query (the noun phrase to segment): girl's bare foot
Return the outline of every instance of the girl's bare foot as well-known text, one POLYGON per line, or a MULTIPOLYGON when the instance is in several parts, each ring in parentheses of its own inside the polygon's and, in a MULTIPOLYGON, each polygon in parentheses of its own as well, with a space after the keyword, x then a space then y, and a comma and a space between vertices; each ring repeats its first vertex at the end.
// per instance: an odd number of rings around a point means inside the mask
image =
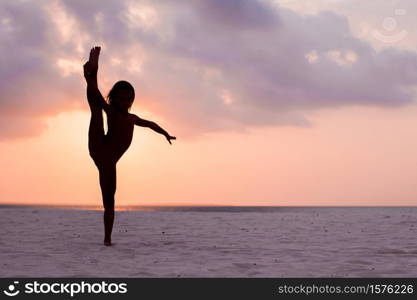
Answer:
POLYGON ((101 47, 97 46, 91 49, 89 57, 89 61, 93 69, 98 69, 98 64, 101 47))
POLYGON ((112 244, 110 240, 105 240, 104 243, 105 246, 112 246, 112 244))

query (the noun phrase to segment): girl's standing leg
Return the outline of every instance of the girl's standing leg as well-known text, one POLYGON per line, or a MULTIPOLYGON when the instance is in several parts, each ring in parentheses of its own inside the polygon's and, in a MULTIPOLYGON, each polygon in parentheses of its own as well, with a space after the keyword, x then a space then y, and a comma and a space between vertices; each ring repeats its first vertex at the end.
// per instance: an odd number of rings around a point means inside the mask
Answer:
POLYGON ((89 153, 99 171, 99 181, 102 194, 104 210, 104 217, 103 215, 104 222, 105 234, 104 245, 111 246, 111 235, 114 219, 114 197, 116 186, 116 163, 112 163, 110 158, 107 154, 108 150, 105 143, 105 139, 102 109, 96 102, 92 94, 90 87, 87 87, 87 97, 91 112, 91 116, 88 134, 88 143, 89 153))
POLYGON ((99 177, 102 194, 104 210, 104 214, 103 218, 104 220, 105 234, 104 243, 107 247, 111 245, 111 235, 113 226, 114 218, 114 205, 115 201, 114 197, 116 189, 116 163, 105 163, 99 167, 99 177))

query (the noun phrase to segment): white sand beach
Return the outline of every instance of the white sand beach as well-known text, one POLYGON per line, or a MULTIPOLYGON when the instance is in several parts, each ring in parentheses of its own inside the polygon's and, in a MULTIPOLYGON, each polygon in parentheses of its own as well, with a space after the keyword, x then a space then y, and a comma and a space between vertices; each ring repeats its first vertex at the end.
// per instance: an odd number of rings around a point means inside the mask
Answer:
POLYGON ((1 207, 0 212, 0 277, 336 277, 417 277, 417 208, 295 208, 272 212, 186 212, 164 211, 117 211, 113 233, 114 246, 106 247, 102 245, 103 234, 102 211, 51 209, 32 207, 1 207))

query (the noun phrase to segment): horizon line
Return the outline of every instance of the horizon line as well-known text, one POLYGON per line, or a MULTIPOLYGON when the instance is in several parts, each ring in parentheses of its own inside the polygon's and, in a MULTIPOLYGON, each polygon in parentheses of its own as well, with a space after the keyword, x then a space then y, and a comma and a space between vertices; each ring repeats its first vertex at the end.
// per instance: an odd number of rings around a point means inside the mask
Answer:
MULTIPOLYGON (((183 208, 249 208, 247 209, 254 208, 415 208, 417 205, 341 205, 215 205, 203 204, 199 205, 189 204, 160 204, 156 205, 115 205, 115 211, 144 210, 156 210, 166 208, 178 209, 183 208)), ((102 205, 93 205, 49 204, 36 204, 14 203, 0 203, 0 208, 15 207, 51 208, 81 210, 103 210, 102 205)))

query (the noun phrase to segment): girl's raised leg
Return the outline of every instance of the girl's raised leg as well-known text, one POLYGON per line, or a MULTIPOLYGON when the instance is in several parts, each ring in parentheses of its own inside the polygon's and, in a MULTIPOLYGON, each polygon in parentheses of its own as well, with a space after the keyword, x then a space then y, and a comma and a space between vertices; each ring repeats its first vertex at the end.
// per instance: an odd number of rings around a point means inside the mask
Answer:
POLYGON ((104 124, 103 120, 102 109, 98 103, 94 102, 93 96, 89 95, 89 92, 87 88, 87 96, 90 108, 91 114, 88 135, 88 144, 90 155, 94 160, 98 153, 98 152, 102 151, 104 140, 104 124))

